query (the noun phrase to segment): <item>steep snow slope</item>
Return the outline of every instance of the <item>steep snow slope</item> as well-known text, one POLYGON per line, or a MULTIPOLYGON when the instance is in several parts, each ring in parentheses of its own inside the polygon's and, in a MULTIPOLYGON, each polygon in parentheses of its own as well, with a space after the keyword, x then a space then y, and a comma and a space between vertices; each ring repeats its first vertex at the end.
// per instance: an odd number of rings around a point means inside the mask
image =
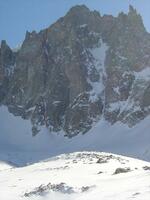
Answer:
POLYGON ((0 193, 1 199, 8 200, 49 200, 47 199, 56 200, 100 200, 98 199, 107 200, 117 200, 115 199, 124 200, 130 199, 143 200, 150 200, 150 164, 146 162, 121 156, 106 153, 88 152, 77 152, 70 154, 66 154, 32 165, 21 168, 16 168, 4 169, 0 171, 0 193))
POLYGON ((83 135, 79 135, 71 139, 64 137, 64 132, 56 133, 49 133, 46 129, 41 127, 41 130, 39 134, 33 137, 32 134, 30 121, 24 120, 20 117, 16 117, 9 113, 6 107, 0 107, 0 160, 8 161, 18 165, 22 165, 26 164, 30 162, 36 162, 43 159, 63 153, 67 153, 77 151, 86 150, 103 151, 115 153, 124 155, 131 156, 143 159, 150 161, 150 147, 149 143, 150 139, 149 128, 149 123, 150 117, 148 117, 133 128, 129 128, 129 127, 121 123, 117 123, 112 126, 107 122, 102 120, 93 126, 93 128, 87 133, 83 135))

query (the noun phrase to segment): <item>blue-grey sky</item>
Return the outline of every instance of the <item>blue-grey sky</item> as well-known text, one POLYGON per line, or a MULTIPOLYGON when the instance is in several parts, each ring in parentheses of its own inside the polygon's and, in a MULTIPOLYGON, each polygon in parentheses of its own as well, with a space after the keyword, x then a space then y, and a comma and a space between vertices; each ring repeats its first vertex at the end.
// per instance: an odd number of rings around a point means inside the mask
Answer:
POLYGON ((128 12, 129 4, 133 5, 142 16, 146 28, 150 33, 150 0, 0 0, 0 40, 5 39, 11 47, 15 47, 22 42, 25 36, 26 30, 30 31, 34 30, 38 31, 42 29, 47 27, 54 22, 60 17, 64 15, 72 6, 79 4, 83 4, 87 5, 90 9, 94 9, 99 11, 102 15, 105 14, 112 14, 116 16, 120 11, 128 12))

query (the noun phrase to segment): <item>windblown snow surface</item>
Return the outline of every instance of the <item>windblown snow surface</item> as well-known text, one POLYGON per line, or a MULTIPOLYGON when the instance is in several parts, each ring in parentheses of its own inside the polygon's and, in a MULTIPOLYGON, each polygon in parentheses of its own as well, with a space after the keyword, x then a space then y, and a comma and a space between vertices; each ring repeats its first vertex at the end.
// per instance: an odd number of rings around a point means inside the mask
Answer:
POLYGON ((18 168, 2 163, 0 163, 0 198, 3 200, 101 200, 126 200, 130 199, 143 200, 150 200, 150 164, 146 162, 113 154, 93 152, 77 152, 70 154, 64 154, 29 166, 18 168))

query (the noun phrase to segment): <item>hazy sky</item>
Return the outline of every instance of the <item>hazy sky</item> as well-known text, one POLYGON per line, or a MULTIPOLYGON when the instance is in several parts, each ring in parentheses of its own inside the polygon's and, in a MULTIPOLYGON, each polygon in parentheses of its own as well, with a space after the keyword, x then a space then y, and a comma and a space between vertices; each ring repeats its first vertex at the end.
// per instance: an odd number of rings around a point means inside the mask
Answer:
POLYGON ((112 14, 116 16, 118 12, 122 11, 127 12, 128 10, 129 4, 133 5, 142 16, 146 27, 150 33, 150 0, 0 0, 0 40, 5 39, 11 47, 15 47, 24 40, 26 30, 30 31, 35 30, 39 31, 40 30, 47 27, 54 22, 60 17, 64 15, 72 6, 79 4, 83 4, 87 5, 91 9, 98 10, 102 14, 112 14))

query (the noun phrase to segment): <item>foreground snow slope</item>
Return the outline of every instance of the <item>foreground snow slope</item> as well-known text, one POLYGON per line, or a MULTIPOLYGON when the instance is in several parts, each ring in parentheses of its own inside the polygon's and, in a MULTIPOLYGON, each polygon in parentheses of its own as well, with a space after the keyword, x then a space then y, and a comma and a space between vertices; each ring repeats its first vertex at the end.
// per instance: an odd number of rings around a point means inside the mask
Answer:
POLYGON ((6 200, 55 200, 100 200, 98 199, 107 200, 117 200, 115 199, 124 200, 130 199, 143 200, 150 200, 150 164, 144 161, 139 160, 107 153, 89 152, 77 152, 70 154, 65 154, 28 166, 20 168, 15 168, 11 166, 4 168, 4 165, 1 169, 1 162, 0 165, 0 193, 1 199, 6 200))
POLYGON ((30 162, 37 162, 44 159, 63 153, 67 153, 77 151, 91 150, 96 151, 102 151, 115 153, 143 159, 150 161, 150 147, 149 140, 150 142, 149 126, 150 116, 131 129, 127 126, 120 123, 117 123, 113 126, 106 122, 102 120, 93 126, 93 128, 87 133, 83 135, 79 135, 70 139, 64 137, 64 133, 49 133, 47 129, 41 127, 40 133, 33 137, 31 131, 31 124, 29 120, 24 120, 20 117, 16 117, 9 113, 6 107, 2 106, 0 109, 0 160, 7 161, 11 162, 18 165, 24 165, 30 162))

